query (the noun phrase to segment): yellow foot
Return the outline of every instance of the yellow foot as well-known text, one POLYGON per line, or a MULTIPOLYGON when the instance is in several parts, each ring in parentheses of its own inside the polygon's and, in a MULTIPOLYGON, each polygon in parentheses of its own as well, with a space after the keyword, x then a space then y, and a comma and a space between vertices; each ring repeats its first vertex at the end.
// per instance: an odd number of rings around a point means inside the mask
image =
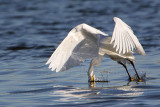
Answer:
POLYGON ((141 79, 139 79, 138 82, 143 82, 143 80, 141 79))
POLYGON ((135 81, 136 79, 135 78, 131 78, 130 82, 131 81, 135 81))
POLYGON ((130 82, 131 81, 135 81, 142 82, 145 80, 141 79, 131 78, 130 82))

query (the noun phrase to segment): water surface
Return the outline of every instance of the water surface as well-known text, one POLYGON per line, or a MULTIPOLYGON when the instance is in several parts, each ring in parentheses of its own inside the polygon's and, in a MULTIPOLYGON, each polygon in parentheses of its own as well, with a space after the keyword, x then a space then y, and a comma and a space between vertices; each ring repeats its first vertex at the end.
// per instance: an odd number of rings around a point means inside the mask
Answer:
MULTIPOLYGON (((160 4, 159 0, 123 0, 119 1, 115 0, 71 0, 14 0, 0 0, 0 45, 1 49, 0 54, 0 107, 26 107, 30 106, 34 107, 67 106, 108 106, 117 107, 124 106, 122 107, 135 106, 160 106, 160 49, 160 24, 159 20, 160 16, 160 4), (101 78, 102 76, 110 82, 99 83, 95 83, 93 88, 88 82, 87 73, 90 60, 88 60, 82 64, 65 72, 54 73, 49 70, 45 64, 49 57, 59 44, 65 37, 70 30, 77 25, 82 23, 86 23, 99 29, 111 35, 113 30, 114 24, 112 18, 116 16, 119 17, 131 26, 145 49, 147 56, 136 55, 136 60, 135 65, 140 75, 146 74, 146 81, 142 82, 129 82, 128 80, 127 74, 124 68, 108 58, 105 57, 100 67, 95 68, 97 78, 101 78)), ((134 74, 134 69, 129 65, 129 70, 133 76, 134 74)))

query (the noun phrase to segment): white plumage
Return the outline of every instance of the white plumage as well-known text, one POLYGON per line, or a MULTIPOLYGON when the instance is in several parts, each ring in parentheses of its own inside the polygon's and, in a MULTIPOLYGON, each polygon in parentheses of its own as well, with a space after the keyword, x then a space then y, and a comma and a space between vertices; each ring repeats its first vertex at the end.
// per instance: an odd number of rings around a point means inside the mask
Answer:
POLYGON ((106 36, 108 35, 86 24, 81 24, 71 30, 67 36, 61 43, 49 59, 46 64, 48 64, 50 63, 49 67, 50 69, 51 67, 52 71, 56 69, 56 72, 63 71, 68 69, 74 66, 78 65, 83 62, 84 62, 86 58, 89 58, 96 57, 96 56, 98 53, 98 48, 97 41, 98 39, 97 34, 101 34, 106 36))
POLYGON ((137 49, 140 54, 145 55, 145 53, 143 49, 143 48, 139 42, 137 38, 134 34, 130 26, 129 26, 120 19, 116 17, 113 18, 115 22, 115 26, 112 37, 111 44, 114 40, 114 47, 116 47, 116 52, 118 51, 119 53, 123 52, 123 54, 130 51, 134 51, 134 49, 137 49))
POLYGON ((50 64, 49 67, 52 71, 55 70, 57 72, 66 70, 70 68, 78 65, 83 62, 88 58, 92 58, 88 73, 89 80, 92 81, 92 79, 94 75, 93 70, 93 66, 96 66, 100 64, 102 60, 103 55, 107 55, 112 59, 120 63, 125 64, 126 61, 134 61, 134 57, 132 54, 134 50, 142 55, 145 55, 145 52, 143 48, 134 34, 130 27, 120 19, 114 16, 115 26, 112 37, 108 36, 109 35, 101 31, 86 24, 81 24, 71 30, 67 36, 61 43, 53 53, 49 59, 46 64, 50 64))

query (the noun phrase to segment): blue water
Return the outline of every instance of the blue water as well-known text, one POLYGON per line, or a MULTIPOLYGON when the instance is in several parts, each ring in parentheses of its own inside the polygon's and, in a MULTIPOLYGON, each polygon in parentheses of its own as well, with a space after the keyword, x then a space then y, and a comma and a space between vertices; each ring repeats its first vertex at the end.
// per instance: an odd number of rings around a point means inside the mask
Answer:
MULTIPOLYGON (((70 106, 96 107, 101 106, 123 107, 134 106, 149 106, 147 107, 156 106, 160 106, 160 27, 160 0, 82 0, 8 0, 0 0, 0 76, 0 107, 31 107, 70 106), (65 72, 51 72, 45 64, 51 54, 72 28, 82 23, 86 23, 99 29, 109 34, 112 34, 114 23, 112 18, 116 16, 119 17, 132 27, 132 28, 142 44, 146 52, 147 56, 135 55, 136 59, 135 65, 139 74, 142 75, 146 73, 146 81, 142 82, 129 82, 127 74, 124 68, 108 58, 105 57, 100 67, 95 68, 96 77, 100 79, 105 78, 110 82, 104 82, 92 84, 88 83, 87 72, 90 60, 88 60, 82 64, 65 72)), ((130 73, 134 76, 134 71, 132 67, 128 65, 130 73)))

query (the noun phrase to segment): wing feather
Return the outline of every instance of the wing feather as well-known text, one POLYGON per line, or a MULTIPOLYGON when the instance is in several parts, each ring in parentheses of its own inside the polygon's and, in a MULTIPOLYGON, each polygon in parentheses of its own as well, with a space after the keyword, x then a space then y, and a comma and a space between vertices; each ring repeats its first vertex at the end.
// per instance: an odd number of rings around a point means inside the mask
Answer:
MULTIPOLYGON (((117 45, 116 51, 120 50, 119 49, 119 45, 120 47, 119 42, 116 42, 114 45, 115 48, 117 45)), ((115 32, 115 35, 119 35, 119 32, 115 32)), ((119 37, 117 37, 117 41, 119 41, 119 37)), ((117 31, 120 30, 116 28, 115 30, 117 31)))
POLYGON ((126 43, 125 41, 125 44, 127 48, 127 54, 129 51, 130 47, 128 36, 125 38, 126 43), (128 43, 129 45, 127 45, 128 43))
POLYGON ((122 53, 124 54, 132 51, 133 52, 135 50, 137 50, 138 53, 142 55, 146 55, 144 50, 142 46, 137 38, 134 34, 130 26, 129 26, 120 19, 116 17, 113 18, 115 22, 115 26, 112 36, 111 43, 115 42, 114 43, 114 48, 116 48, 116 50, 119 54, 122 53))
POLYGON ((63 71, 75 66, 76 66, 83 62, 88 58, 91 58, 96 56, 97 54, 98 56, 98 34, 105 35, 103 36, 108 36, 108 35, 95 28, 92 27, 86 24, 81 24, 71 30, 68 34, 67 36, 61 43, 53 53, 49 59, 46 64, 50 64, 49 67, 52 71, 55 70, 57 71, 55 72, 63 71))
MULTIPOLYGON (((126 44, 124 36, 122 36, 122 39, 123 43, 122 41, 123 47, 125 47, 125 42, 126 44)), ((122 48, 123 50, 122 49, 123 55, 126 51, 127 53, 127 47, 126 48, 122 48)))

